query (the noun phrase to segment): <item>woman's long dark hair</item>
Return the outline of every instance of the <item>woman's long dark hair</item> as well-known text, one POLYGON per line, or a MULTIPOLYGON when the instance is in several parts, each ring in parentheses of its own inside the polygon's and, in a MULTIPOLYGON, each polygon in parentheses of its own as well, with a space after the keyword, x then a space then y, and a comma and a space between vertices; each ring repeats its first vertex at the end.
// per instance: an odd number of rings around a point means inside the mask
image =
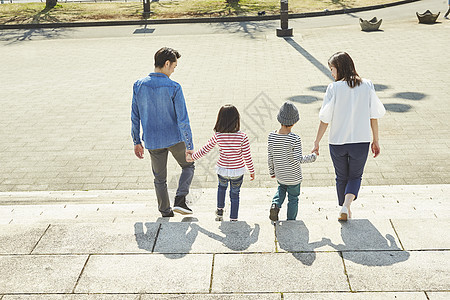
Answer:
POLYGON ((230 104, 228 104, 221 107, 218 114, 216 123, 214 129, 215 132, 226 133, 237 133, 240 129, 240 115, 236 107, 230 104))
POLYGON ((348 53, 344 52, 338 52, 333 54, 328 61, 329 67, 334 66, 337 70, 337 76, 336 81, 342 80, 346 81, 349 87, 353 88, 360 85, 362 81, 361 77, 357 73, 352 59, 348 53))

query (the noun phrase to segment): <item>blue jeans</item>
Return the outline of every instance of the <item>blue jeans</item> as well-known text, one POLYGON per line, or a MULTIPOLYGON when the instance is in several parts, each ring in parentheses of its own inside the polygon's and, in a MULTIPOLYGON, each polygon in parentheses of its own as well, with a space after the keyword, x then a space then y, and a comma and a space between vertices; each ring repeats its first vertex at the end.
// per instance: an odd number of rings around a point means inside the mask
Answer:
POLYGON ((238 219, 239 202, 239 198, 240 190, 243 180, 243 175, 239 177, 224 177, 218 174, 218 178, 219 184, 218 183, 217 204, 217 208, 223 209, 225 206, 225 198, 226 192, 228 185, 228 181, 230 184, 230 194, 229 192, 231 204, 230 215, 230 219, 238 219))
POLYGON ((286 185, 279 183, 278 189, 271 203, 275 203, 280 209, 286 197, 286 192, 288 195, 287 220, 295 220, 298 212, 298 198, 300 194, 300 183, 296 185, 286 185))
POLYGON ((354 144, 333 145, 329 144, 330 152, 336 175, 336 186, 339 205, 342 206, 345 200, 345 194, 354 194, 356 200, 361 184, 363 171, 368 155, 370 143, 352 143, 354 144))

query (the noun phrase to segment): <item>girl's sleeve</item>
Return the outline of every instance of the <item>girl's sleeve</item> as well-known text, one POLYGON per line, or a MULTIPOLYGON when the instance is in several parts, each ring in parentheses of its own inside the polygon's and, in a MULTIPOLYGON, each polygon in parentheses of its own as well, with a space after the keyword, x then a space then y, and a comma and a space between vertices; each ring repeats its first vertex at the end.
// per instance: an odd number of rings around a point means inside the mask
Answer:
POLYGON ((384 116, 386 111, 384 106, 381 101, 376 94, 374 86, 372 82, 368 80, 370 87, 370 99, 369 103, 370 107, 370 118, 372 119, 376 119, 380 118, 384 116))
POLYGON ((195 160, 197 160, 204 156, 210 151, 212 150, 217 143, 217 139, 216 137, 217 133, 215 133, 207 142, 205 145, 194 153, 192 154, 192 158, 195 160))
POLYGON ((317 156, 315 153, 312 153, 308 155, 303 156, 302 151, 302 145, 300 137, 295 141, 294 146, 294 154, 295 158, 300 162, 298 163, 311 163, 315 161, 317 156))
POLYGON ((330 83, 327 88, 326 92, 324 96, 323 103, 319 113, 319 119, 323 122, 328 124, 331 122, 334 110, 335 101, 335 97, 334 92, 333 83, 330 83))
POLYGON ((243 137, 242 146, 242 154, 246 165, 250 173, 251 174, 255 173, 254 167, 252 159, 250 150, 250 146, 247 135, 244 132, 243 137))

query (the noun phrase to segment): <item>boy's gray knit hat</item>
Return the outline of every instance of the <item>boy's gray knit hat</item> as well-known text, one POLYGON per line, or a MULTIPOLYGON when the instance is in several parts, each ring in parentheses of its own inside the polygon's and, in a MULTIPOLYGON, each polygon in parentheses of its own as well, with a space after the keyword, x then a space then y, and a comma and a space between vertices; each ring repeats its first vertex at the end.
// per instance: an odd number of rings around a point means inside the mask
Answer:
POLYGON ((295 124, 299 119, 299 113, 295 105, 290 101, 286 101, 281 107, 278 114, 277 119, 280 123, 281 125, 290 126, 295 124))

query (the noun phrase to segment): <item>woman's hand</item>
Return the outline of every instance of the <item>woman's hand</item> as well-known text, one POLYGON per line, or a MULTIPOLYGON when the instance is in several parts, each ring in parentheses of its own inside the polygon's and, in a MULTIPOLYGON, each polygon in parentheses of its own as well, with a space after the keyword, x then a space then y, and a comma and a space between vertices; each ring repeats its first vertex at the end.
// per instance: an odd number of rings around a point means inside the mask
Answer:
POLYGON ((311 153, 315 153, 318 157, 319 155, 319 144, 318 142, 314 142, 314 147, 311 152, 311 153))
POLYGON ((378 141, 373 141, 371 145, 371 150, 374 155, 373 156, 375 159, 380 153, 380 147, 378 141))

